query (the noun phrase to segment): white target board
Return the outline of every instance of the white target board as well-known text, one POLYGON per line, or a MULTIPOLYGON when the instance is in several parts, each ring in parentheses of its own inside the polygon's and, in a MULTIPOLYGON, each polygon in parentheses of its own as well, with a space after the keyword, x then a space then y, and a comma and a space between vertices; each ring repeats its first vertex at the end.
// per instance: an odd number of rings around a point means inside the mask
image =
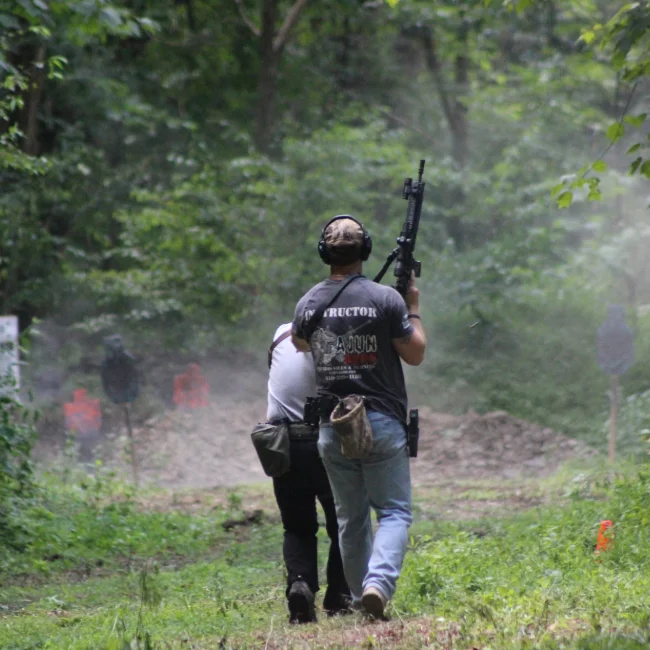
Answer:
POLYGON ((19 352, 19 339, 18 318, 15 316, 0 316, 0 396, 16 396, 20 387, 19 352))

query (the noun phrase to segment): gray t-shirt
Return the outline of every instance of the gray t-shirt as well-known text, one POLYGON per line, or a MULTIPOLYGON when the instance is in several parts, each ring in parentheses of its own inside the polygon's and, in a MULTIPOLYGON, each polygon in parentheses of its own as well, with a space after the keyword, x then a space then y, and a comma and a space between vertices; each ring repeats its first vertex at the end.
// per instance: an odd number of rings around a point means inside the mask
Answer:
MULTIPOLYGON (((392 340, 410 336, 414 331, 403 299, 395 289, 375 283, 363 276, 351 282, 325 311, 310 340, 320 394, 333 394, 340 397, 355 394, 367 396, 369 408, 391 415, 405 423, 407 412, 407 397, 401 361, 392 344, 392 340)), ((315 309, 328 302, 340 286, 340 282, 327 279, 314 287, 298 302, 293 323, 293 331, 298 337, 307 340, 306 326, 315 309)))

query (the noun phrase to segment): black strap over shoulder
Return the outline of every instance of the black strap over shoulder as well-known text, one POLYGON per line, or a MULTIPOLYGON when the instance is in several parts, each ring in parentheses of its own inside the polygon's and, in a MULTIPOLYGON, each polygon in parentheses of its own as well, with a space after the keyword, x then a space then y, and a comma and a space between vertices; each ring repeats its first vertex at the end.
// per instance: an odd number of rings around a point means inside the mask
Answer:
POLYGON ((322 318, 325 312, 334 302, 349 284, 355 280, 364 276, 358 274, 356 275, 350 276, 343 281, 341 285, 327 302, 317 308, 309 320, 305 328, 306 340, 309 342, 318 324, 322 318))
POLYGON ((272 363, 272 354, 275 348, 282 342, 288 338, 291 334, 291 329, 289 329, 276 338, 272 343, 269 348, 268 353, 268 366, 270 370, 272 363))

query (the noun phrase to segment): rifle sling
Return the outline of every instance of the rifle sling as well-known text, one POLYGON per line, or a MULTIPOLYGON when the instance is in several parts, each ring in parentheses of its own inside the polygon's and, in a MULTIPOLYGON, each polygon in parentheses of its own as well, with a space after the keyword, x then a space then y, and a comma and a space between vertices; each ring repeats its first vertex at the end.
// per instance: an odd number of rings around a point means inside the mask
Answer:
POLYGON ((268 353, 268 366, 270 370, 272 363, 272 354, 275 348, 282 342, 288 338, 291 334, 291 328, 279 336, 274 340, 269 348, 268 353))
POLYGON ((349 284, 355 280, 364 276, 358 274, 347 278, 328 301, 316 309, 314 313, 307 323, 305 330, 308 343, 310 340, 312 335, 325 312, 334 302, 349 284))

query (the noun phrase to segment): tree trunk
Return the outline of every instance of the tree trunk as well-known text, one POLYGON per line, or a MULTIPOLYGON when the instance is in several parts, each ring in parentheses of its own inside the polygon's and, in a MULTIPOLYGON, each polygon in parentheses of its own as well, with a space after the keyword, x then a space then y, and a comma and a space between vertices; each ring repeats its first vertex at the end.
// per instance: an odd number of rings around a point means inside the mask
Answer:
POLYGON ((261 27, 259 41, 260 67, 258 82, 257 113, 255 136, 255 143, 258 149, 264 153, 268 152, 271 143, 274 120, 275 99, 277 90, 277 80, 279 57, 274 48, 275 28, 277 16, 277 0, 263 0, 261 27))
POLYGON ((38 115, 43 93, 43 89, 45 78, 45 58, 46 50, 45 45, 39 45, 36 50, 36 54, 32 63, 32 69, 30 73, 30 83, 27 95, 25 99, 25 111, 23 120, 25 136, 23 150, 27 155, 37 156, 40 152, 38 115))
POLYGON ((288 12, 283 23, 276 34, 276 24, 278 16, 278 0, 263 0, 261 26, 259 30, 245 18, 255 35, 259 37, 260 68, 258 80, 258 92, 256 116, 256 123, 254 133, 255 144, 260 151, 268 153, 272 143, 275 123, 275 112, 277 92, 278 70, 283 51, 300 16, 302 10, 306 4, 307 0, 296 0, 288 12))
MULTIPOLYGON (((454 115, 455 124, 453 129, 454 149, 453 154, 456 162, 461 169, 467 164, 468 143, 468 130, 466 96, 469 90, 469 58, 464 54, 458 54, 455 60, 455 82, 454 115)), ((467 48, 468 26, 464 24, 459 28, 459 40, 461 44, 460 51, 464 52, 467 48)))
POLYGON ((192 0, 184 0, 184 4, 185 6, 187 19, 189 28, 191 32, 196 32, 196 23, 194 15, 194 10, 192 0))
MULTIPOLYGON (((455 61, 455 89, 453 103, 453 124, 451 129, 452 137, 452 154, 458 170, 464 170, 467 164, 468 146, 468 129, 466 95, 469 89, 469 60, 465 54, 457 54, 455 61)), ((454 205, 452 214, 447 218, 446 229, 453 240, 458 251, 464 251, 466 247, 466 234, 462 216, 465 200, 465 193, 462 187, 455 189, 453 201, 454 205)), ((468 27, 465 23, 460 27, 458 35, 461 44, 460 51, 465 53, 467 46, 468 27)))
MULTIPOLYGON (((420 37, 424 48, 426 65, 432 75, 443 113, 449 126, 452 142, 452 156, 459 170, 465 167, 467 161, 468 139, 467 110, 462 95, 468 90, 468 78, 469 60, 465 54, 457 54, 454 65, 455 72, 454 87, 450 90, 447 85, 437 51, 437 46, 432 28, 426 27, 420 30, 420 37)), ((461 251, 465 250, 466 244, 465 228, 462 218, 464 195, 462 188, 458 188, 452 193, 453 209, 444 221, 447 235, 452 239, 457 250, 461 251)), ((468 27, 463 22, 458 33, 462 52, 467 46, 468 27)))

